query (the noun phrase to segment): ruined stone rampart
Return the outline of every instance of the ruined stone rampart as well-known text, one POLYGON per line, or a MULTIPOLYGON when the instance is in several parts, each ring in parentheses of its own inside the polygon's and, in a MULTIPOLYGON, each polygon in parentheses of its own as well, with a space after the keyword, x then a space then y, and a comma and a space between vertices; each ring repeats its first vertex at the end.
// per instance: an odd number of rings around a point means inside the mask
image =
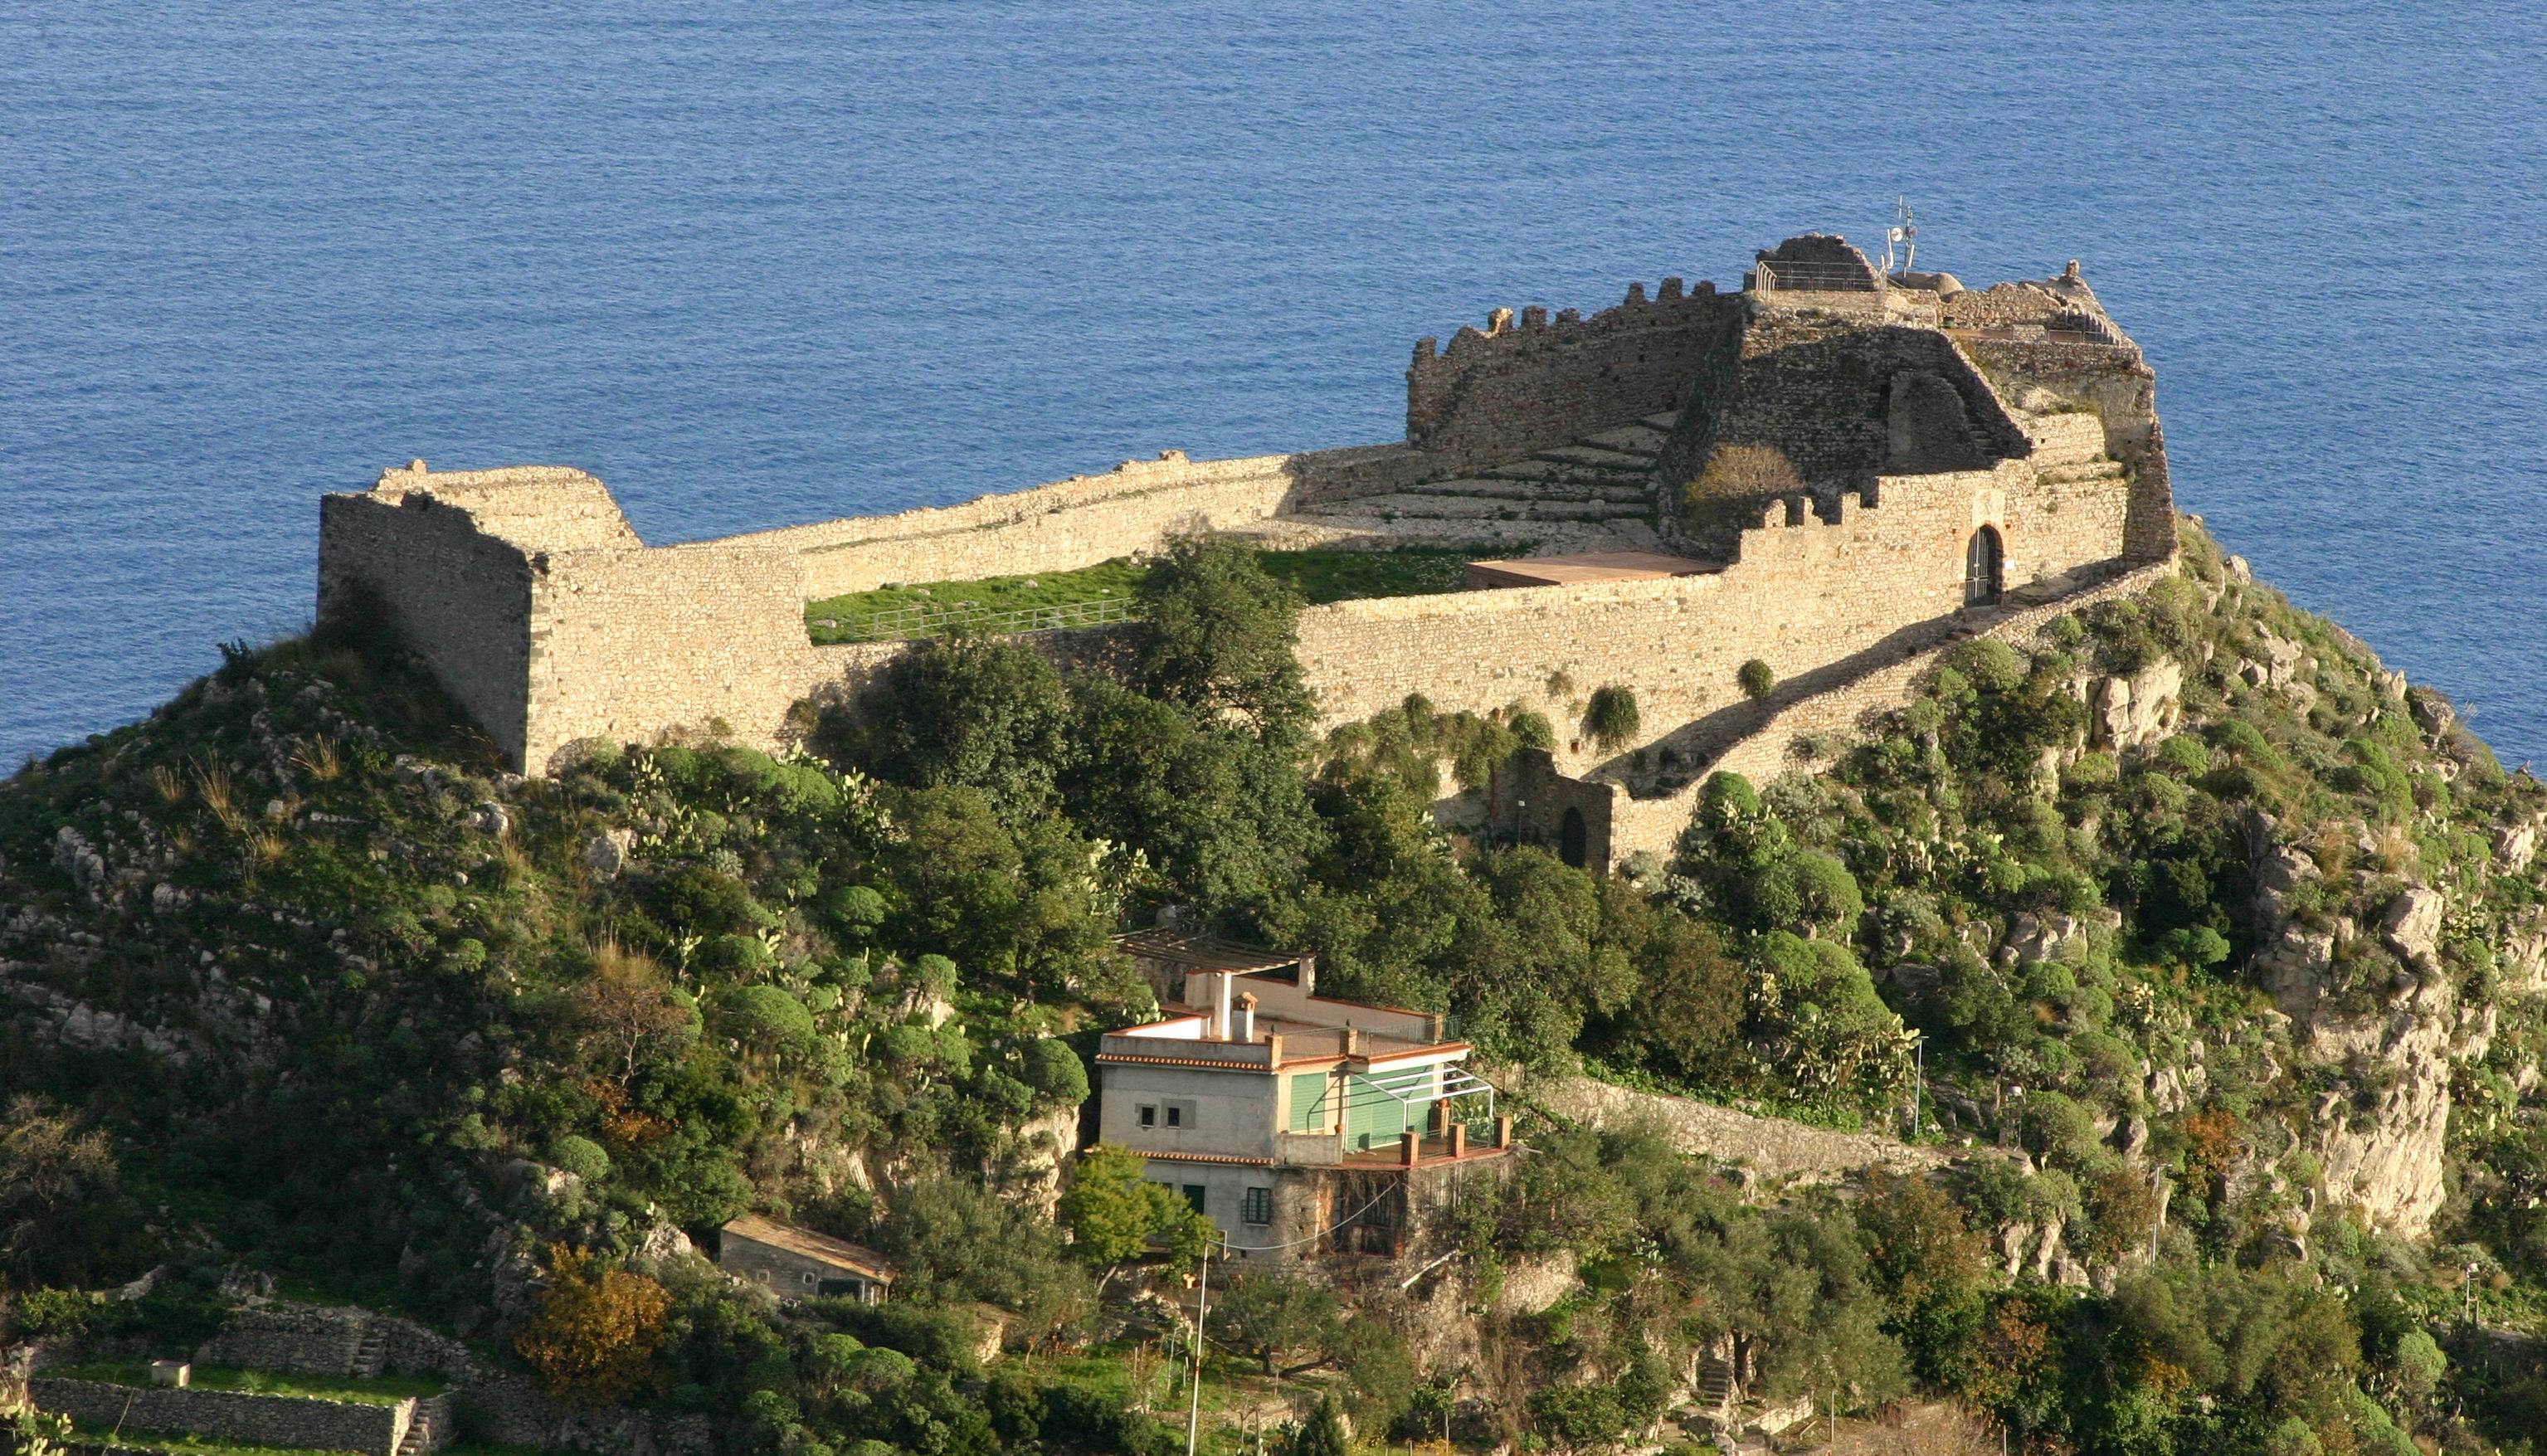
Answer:
POLYGON ((1565 309, 1551 321, 1542 306, 1524 309, 1517 325, 1500 309, 1491 333, 1463 326, 1439 354, 1431 336, 1418 341, 1408 373, 1407 442, 1447 470, 1463 470, 1555 446, 1591 431, 1680 407, 1708 350, 1728 344, 1741 312, 1739 298, 1717 295, 1712 282, 1684 294, 1680 278, 1666 278, 1656 298, 1647 299, 1642 283, 1631 285, 1625 302, 1584 319, 1565 309))
POLYGON ((1196 463, 1172 450, 1155 461, 1126 462, 1111 472, 977 498, 959 505, 834 521, 732 538, 720 544, 787 552, 802 559, 804 592, 814 600, 887 584, 1072 569, 1155 549, 1173 532, 1244 530, 1310 501, 1381 490, 1413 480, 1433 468, 1405 446, 1374 446, 1196 463))
POLYGON ((1559 674, 1576 696, 1608 684, 1634 691, 1643 721, 1659 733, 1740 701, 1735 671, 1755 657, 1788 679, 1879 645, 1899 633, 1949 617, 1964 604, 1966 548, 1976 528, 1994 526, 2006 547, 2006 578, 2013 586, 2111 558, 2123 510, 2119 484, 2095 491, 2046 485, 2021 462, 1994 471, 1884 478, 1872 507, 1847 494, 1830 521, 1795 506, 1773 506, 1768 523, 1740 533, 1738 558, 1718 573, 1654 580, 1526 588, 1336 603, 1302 613, 1298 654, 1326 722, 1353 722, 1401 702, 1414 679, 1439 710, 1485 712, 1520 701, 1560 722, 1559 766, 1577 774, 1612 759, 1564 727, 1575 717, 1546 687, 1559 674))
MULTIPOLYGON (((1785 772, 1812 766, 1804 744, 1815 735, 1864 733, 1873 718, 1907 706, 1953 648, 1976 635, 2025 643, 2053 620, 2104 600, 2145 590, 2175 567, 2171 561, 2141 565, 2042 603, 2014 609, 1968 630, 1953 622, 1937 623, 1855 674, 1839 673, 1829 687, 1734 708, 1735 732, 1719 745, 1692 748, 1693 772, 1677 789, 1639 798, 1622 783, 1566 777, 1550 754, 1521 754, 1495 788, 1488 823, 1523 840, 1570 849, 1578 843, 1583 864, 1614 867, 1639 851, 1669 856, 1691 821, 1707 775, 1728 771, 1762 784, 1785 772), (1567 812, 1580 815, 1569 828, 1567 812)), ((1707 726, 1703 720, 1676 736, 1700 736, 1707 726)))
POLYGON ((1716 387, 1694 391, 1657 465, 1657 480, 1671 491, 1702 474, 1714 448, 1731 445, 1767 447, 1783 455, 1808 484, 1826 492, 1858 486, 1882 472, 1931 469, 1931 462, 1895 459, 1888 451, 1901 403, 1896 396, 1915 382, 1933 382, 1935 387, 1919 401, 1948 416, 1934 424, 1938 432, 1962 438, 1961 458, 1935 463, 1945 469, 1985 468, 1996 460, 2026 456, 2029 447, 2022 427, 1978 371, 1940 332, 1819 312, 1764 310, 1743 331, 1732 359, 1714 362, 1716 387))
MULTIPOLYGON (((1358 546, 1442 540, 1420 491, 1491 464, 1490 478, 1449 480, 1462 515, 1503 540, 1535 523, 1646 547, 1654 538, 1639 510, 1617 508, 1658 447, 1651 483, 1673 488, 1721 443, 1771 445, 1798 467, 1807 490, 1787 501, 1737 503, 1714 538, 1678 546, 1726 563, 1713 574, 1338 603, 1302 614, 1300 657, 1329 724, 1362 718, 1421 690, 1443 708, 1484 712, 1519 701, 1571 728, 1592 688, 1628 687, 1660 736, 1627 747, 1666 761, 1634 769, 1642 780, 1710 757, 1748 730, 1733 672, 1752 657, 1820 691, 1920 647, 1966 599, 1967 549, 1993 531, 2008 587, 2105 562, 2168 558, 2172 510, 2149 369, 2075 276, 1979 295, 1918 293, 1923 327, 1880 285, 1847 295, 1873 308, 1787 307, 1670 281, 1590 318, 1498 310, 1489 330, 1464 329, 1440 353, 1425 340, 1408 372, 1408 443, 1198 463, 1180 454, 960 505, 810 525, 686 546, 646 547, 595 477, 560 467, 429 473, 421 462, 322 503, 318 614, 329 622, 374 606, 513 762, 536 774, 584 736, 631 740, 719 724, 739 742, 775 746, 798 700, 862 683, 904 646, 814 647, 803 625, 806 601, 896 583, 1066 570, 1152 550, 1183 531, 1324 542, 1305 505, 1372 501, 1349 535, 1358 546), (1620 425, 1678 410, 1677 425, 1656 447, 1653 427, 1620 425)), ((1801 279, 1817 266, 1863 260, 1837 238, 1811 238, 1771 258, 1801 279)), ((1560 777, 1622 766, 1566 730, 1547 771, 1560 777)), ((1064 655, 1077 650, 1056 634, 1036 641, 1064 655)))

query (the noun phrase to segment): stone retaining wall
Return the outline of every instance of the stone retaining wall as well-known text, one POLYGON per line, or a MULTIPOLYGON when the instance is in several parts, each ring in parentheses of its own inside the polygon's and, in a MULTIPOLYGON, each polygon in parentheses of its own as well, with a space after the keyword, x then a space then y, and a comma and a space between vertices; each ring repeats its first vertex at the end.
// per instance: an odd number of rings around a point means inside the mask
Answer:
POLYGON ((93 1381, 39 1376, 30 1382, 30 1397, 41 1410, 100 1425, 141 1431, 191 1433, 257 1444, 365 1452, 369 1456, 394 1456, 411 1418, 415 1401, 379 1405, 190 1388, 130 1387, 93 1381))
POLYGON ((1947 1165, 1954 1156, 1945 1150, 1918 1147, 1882 1135, 1829 1130, 1668 1095, 1638 1091, 1580 1075, 1529 1086, 1525 1093, 1548 1111, 1596 1130, 1651 1125, 1679 1152, 1744 1167, 1767 1180, 1828 1181, 1878 1167, 1897 1172, 1927 1172, 1947 1165))

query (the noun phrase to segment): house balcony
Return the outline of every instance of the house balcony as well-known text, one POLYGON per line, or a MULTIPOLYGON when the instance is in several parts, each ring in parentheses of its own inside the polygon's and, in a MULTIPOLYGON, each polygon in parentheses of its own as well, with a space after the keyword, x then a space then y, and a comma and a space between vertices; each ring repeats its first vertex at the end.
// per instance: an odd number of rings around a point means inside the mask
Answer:
POLYGON ((1417 1168, 1502 1156, 1512 1151, 1512 1118, 1502 1116, 1474 1125, 1454 1121, 1447 1133, 1405 1132, 1394 1140, 1366 1149, 1357 1149, 1342 1135, 1334 1132, 1276 1135, 1274 1160, 1278 1165, 1347 1167, 1357 1169, 1417 1168))

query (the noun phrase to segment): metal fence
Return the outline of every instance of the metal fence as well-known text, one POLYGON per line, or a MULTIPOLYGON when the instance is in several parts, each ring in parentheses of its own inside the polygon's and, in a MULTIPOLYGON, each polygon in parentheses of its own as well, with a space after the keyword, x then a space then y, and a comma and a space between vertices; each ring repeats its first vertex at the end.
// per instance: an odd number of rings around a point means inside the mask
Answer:
POLYGON ((1781 291, 1875 293, 1884 286, 1865 269, 1850 263, 1803 261, 1776 261, 1763 259, 1755 264, 1755 286, 1762 293, 1781 291))
POLYGON ((996 611, 976 603, 923 604, 838 619, 838 628, 844 640, 877 642, 925 640, 960 632, 986 636, 1005 636, 1120 624, 1138 620, 1136 601, 1127 595, 1061 604, 996 611))

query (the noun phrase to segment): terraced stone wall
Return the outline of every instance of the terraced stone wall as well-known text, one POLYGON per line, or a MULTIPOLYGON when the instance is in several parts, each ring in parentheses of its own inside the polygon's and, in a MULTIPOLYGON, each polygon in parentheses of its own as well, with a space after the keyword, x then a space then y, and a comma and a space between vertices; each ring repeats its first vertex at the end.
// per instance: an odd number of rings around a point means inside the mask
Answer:
POLYGON ((135 1431, 184 1432, 261 1445, 361 1452, 369 1456, 394 1456, 412 1416, 414 1400, 379 1405, 189 1388, 136 1388, 99 1382, 39 1376, 30 1382, 29 1393, 38 1409, 81 1421, 135 1431))
POLYGON ((1543 307, 1526 308, 1515 324, 1501 309, 1491 332, 1463 326, 1440 353, 1432 336, 1418 341, 1408 373, 1407 441, 1445 473, 1501 462, 1565 443, 1581 435, 1679 407, 1709 349, 1722 347, 1738 324, 1740 300, 1704 282, 1686 294, 1678 278, 1666 278, 1654 299, 1635 283, 1622 303, 1585 319, 1566 309, 1551 320, 1543 307))

